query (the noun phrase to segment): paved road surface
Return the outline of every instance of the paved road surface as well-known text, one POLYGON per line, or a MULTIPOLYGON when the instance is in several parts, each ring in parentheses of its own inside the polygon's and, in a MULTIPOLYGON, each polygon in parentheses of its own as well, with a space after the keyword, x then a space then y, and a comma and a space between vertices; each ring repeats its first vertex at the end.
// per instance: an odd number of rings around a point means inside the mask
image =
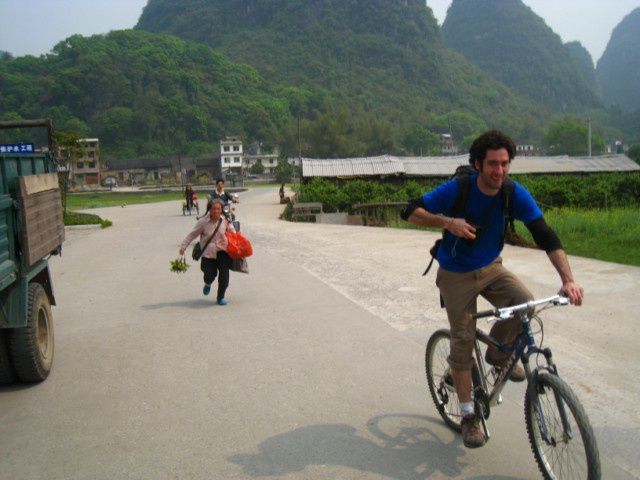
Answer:
MULTIPOLYGON (((100 210, 115 224, 107 230, 69 230, 62 259, 52 260, 58 306, 53 309, 56 322, 56 357, 53 373, 43 385, 0 388, 0 479, 234 479, 241 478, 334 479, 523 479, 539 477, 526 438, 522 415, 523 386, 513 384, 491 423, 493 437, 486 447, 471 452, 439 419, 426 392, 423 367, 424 344, 430 332, 444 323, 431 278, 421 278, 425 253, 432 241, 424 232, 278 222, 277 189, 259 188, 242 194, 238 215, 257 252, 250 260, 251 275, 233 274, 226 308, 201 295, 201 276, 196 265, 183 276, 169 272, 169 263, 195 219, 181 216, 178 201, 100 210)), ((635 455, 639 434, 637 321, 640 269, 572 258, 575 274, 586 286, 589 297, 585 308, 550 313, 545 334, 560 366, 585 403, 598 433, 606 478, 634 478, 640 474, 640 462, 635 455)), ((506 248, 507 265, 525 278, 537 296, 557 290, 557 280, 542 253, 506 248)))

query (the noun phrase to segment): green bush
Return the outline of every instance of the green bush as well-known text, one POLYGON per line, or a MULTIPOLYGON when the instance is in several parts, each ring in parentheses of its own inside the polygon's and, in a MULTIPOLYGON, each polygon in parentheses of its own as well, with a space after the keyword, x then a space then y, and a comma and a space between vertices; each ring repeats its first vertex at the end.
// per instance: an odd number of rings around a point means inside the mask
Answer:
POLYGON ((615 173, 605 173, 574 175, 515 175, 514 179, 523 184, 532 194, 537 201, 544 206, 553 207, 598 208, 608 208, 616 206, 640 206, 640 172, 617 172, 615 173))
MULTIPOLYGON (((571 207, 584 209, 640 206, 640 172, 626 172, 624 173, 608 173, 557 175, 514 175, 514 179, 527 188, 543 208, 571 207)), ((393 201, 400 202, 419 197, 444 181, 443 179, 408 180, 399 185, 370 180, 357 179, 338 182, 320 178, 316 178, 300 187, 299 202, 321 202, 325 212, 351 211, 354 205, 360 203, 373 203, 393 201)))

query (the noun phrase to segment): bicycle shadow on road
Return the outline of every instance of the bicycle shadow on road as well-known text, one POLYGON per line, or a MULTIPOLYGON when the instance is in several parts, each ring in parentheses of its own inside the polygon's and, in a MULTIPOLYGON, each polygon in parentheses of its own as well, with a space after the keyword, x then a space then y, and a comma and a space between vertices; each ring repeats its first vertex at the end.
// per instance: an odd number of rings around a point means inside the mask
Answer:
MULTIPOLYGON (((431 417, 403 414, 391 414, 375 417, 366 423, 370 435, 361 436, 353 426, 342 424, 314 425, 299 428, 267 439, 258 446, 259 453, 232 455, 228 460, 243 467, 244 474, 254 477, 281 476, 302 471, 308 466, 342 466, 400 480, 424 480, 432 476, 456 478, 462 475, 462 469, 467 465, 459 459, 466 453, 459 436, 455 436, 449 441, 445 441, 434 432, 431 424, 441 423, 431 417)), ((493 479, 508 478, 492 476, 493 479)))
POLYGON ((140 308, 144 310, 158 310, 158 309, 174 307, 187 308, 198 310, 206 309, 214 307, 216 305, 215 298, 212 300, 199 299, 180 301, 168 302, 164 302, 153 304, 141 305, 140 308))

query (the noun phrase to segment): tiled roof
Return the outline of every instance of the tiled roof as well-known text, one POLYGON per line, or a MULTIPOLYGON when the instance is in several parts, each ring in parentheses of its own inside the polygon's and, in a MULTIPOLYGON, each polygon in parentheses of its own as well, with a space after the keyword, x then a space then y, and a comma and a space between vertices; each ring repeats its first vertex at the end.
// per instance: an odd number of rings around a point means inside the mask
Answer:
MULTIPOLYGON (((431 176, 441 177, 452 175, 458 166, 468 164, 468 155, 428 157, 399 157, 388 155, 375 157, 350 158, 336 159, 318 159, 302 158, 302 169, 303 177, 349 177, 395 175, 416 176, 426 177, 431 176)), ((640 166, 625 155, 618 154, 593 157, 546 156, 517 156, 512 164, 511 173, 515 174, 532 173, 578 173, 640 171, 640 166)))
POLYGON ((302 171, 303 177, 344 177, 367 176, 376 176, 397 175, 405 172, 404 165, 395 157, 387 155, 375 157, 347 158, 341 159, 316 159, 302 158, 302 171))

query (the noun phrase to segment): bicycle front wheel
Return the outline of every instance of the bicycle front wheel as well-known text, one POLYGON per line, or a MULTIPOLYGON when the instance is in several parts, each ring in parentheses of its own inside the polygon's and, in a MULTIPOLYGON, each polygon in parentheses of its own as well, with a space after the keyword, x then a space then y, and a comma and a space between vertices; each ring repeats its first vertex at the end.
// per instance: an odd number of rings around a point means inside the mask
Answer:
POLYGON ((450 350, 450 339, 451 337, 449 329, 443 329, 435 332, 430 338, 427 345, 425 357, 426 374, 429 390, 437 410, 447 425, 456 431, 461 432, 461 413, 459 399, 453 383, 448 362, 448 358, 450 350))
POLYGON ((584 409, 570 387, 556 375, 545 373, 539 373, 527 392, 525 398, 525 417, 528 436, 537 464, 545 479, 584 479, 595 480, 601 478, 599 455, 595 437, 584 409), (532 388, 536 388, 537 394, 533 393, 532 388))

